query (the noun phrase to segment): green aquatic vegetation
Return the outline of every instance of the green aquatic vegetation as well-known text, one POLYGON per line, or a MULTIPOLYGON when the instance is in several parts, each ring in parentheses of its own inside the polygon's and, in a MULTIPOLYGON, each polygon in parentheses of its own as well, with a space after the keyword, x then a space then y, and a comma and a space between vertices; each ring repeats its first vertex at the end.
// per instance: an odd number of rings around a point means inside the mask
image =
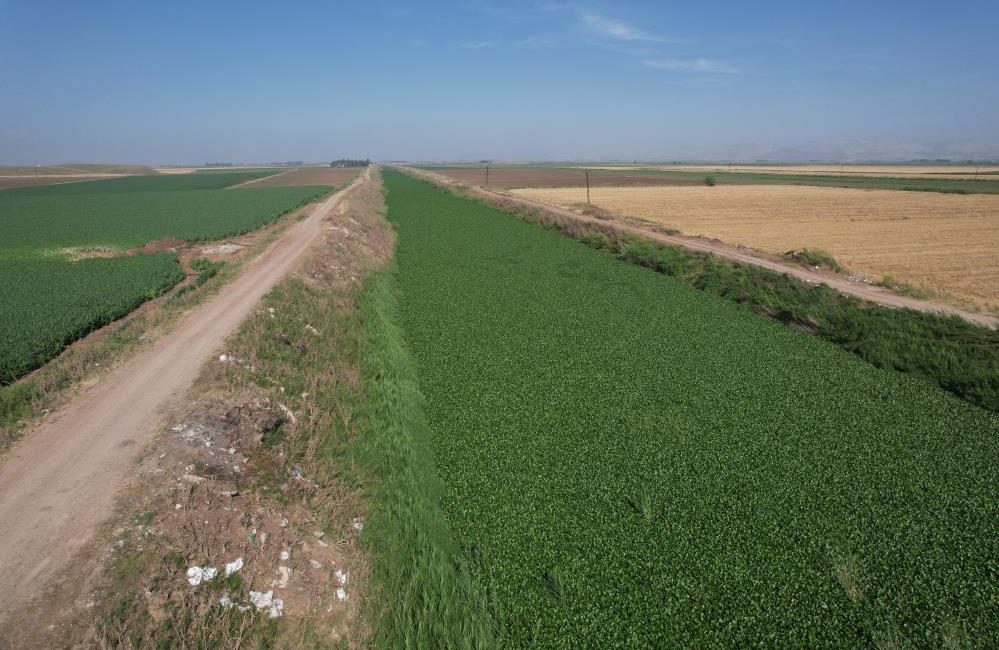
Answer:
POLYGON ((476 203, 391 171, 385 173, 389 218, 396 227, 400 320, 417 367, 446 518, 505 646, 526 648, 789 647, 869 647, 885 637, 920 647, 940 645, 957 628, 974 647, 999 645, 997 566, 999 417, 915 377, 875 367, 841 347, 754 313, 731 299, 716 296, 476 203))

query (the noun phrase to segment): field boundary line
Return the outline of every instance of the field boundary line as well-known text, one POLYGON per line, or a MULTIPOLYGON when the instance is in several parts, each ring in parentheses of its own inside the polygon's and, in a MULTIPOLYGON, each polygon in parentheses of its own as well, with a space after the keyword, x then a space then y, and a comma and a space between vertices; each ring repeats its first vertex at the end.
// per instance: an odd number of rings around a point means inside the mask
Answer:
POLYGON ((289 174, 298 169, 290 169, 279 173, 256 178, 224 188, 225 189, 235 189, 248 186, 266 179, 272 179, 289 174))
POLYGON ((779 273, 790 275, 811 284, 824 284, 840 292, 887 307, 910 309, 923 312, 958 316, 972 323, 993 328, 999 328, 999 318, 988 314, 973 312, 946 305, 897 294, 881 287, 851 280, 835 274, 819 272, 757 256, 728 244, 719 243, 682 235, 669 235, 619 221, 611 221, 581 214, 559 206, 532 199, 517 196, 454 180, 440 174, 401 165, 402 170, 439 185, 455 188, 465 188, 482 197, 513 202, 529 207, 538 208, 585 223, 607 227, 643 237, 650 240, 710 254, 733 261, 763 268, 779 273))

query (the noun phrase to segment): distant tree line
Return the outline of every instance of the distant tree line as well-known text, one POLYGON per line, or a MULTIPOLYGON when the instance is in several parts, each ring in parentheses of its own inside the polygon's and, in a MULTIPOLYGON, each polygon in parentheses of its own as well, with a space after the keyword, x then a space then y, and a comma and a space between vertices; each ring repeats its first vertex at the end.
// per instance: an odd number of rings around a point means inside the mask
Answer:
POLYGON ((370 159, 339 159, 331 162, 330 167, 338 168, 355 167, 366 167, 371 165, 370 159))

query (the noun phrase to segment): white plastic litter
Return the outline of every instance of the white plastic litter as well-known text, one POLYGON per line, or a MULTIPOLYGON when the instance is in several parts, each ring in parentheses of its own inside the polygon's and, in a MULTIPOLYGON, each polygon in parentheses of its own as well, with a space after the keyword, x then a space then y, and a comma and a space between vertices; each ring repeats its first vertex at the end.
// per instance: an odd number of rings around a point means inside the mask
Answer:
POLYGON ((335 575, 339 582, 340 586, 346 585, 348 580, 348 573, 340 569, 336 570, 335 575))
POLYGON ((224 571, 225 577, 228 577, 234 573, 238 572, 242 568, 244 564, 243 558, 240 557, 235 560, 231 562, 226 564, 224 571))
POLYGON ((362 531, 364 526, 363 521, 359 518, 355 518, 352 522, 352 527, 358 532, 362 531))
POLYGON ((337 589, 336 594, 337 600, 343 601, 347 599, 348 597, 347 591, 342 587, 337 589))
POLYGON ((322 568, 322 564, 318 561, 314 559, 310 559, 309 561, 311 566, 315 569, 320 569, 322 568))
POLYGON ((192 566, 187 570, 186 574, 188 582, 193 586, 198 586, 202 581, 206 582, 211 580, 217 575, 217 568, 210 566, 192 566))
POLYGON ((277 581, 276 586, 283 589, 287 587, 291 577, 291 569, 286 566, 279 566, 278 571, 280 575, 280 579, 277 581))
POLYGON ((286 560, 290 559, 290 551, 288 550, 282 550, 280 554, 280 559, 282 560, 286 560))
POLYGON ((249 596, 250 602, 260 611, 267 610, 269 618, 276 618, 283 615, 283 599, 273 599, 273 591, 261 592, 250 591, 249 596))
POLYGON ((225 354, 220 354, 219 357, 219 361, 223 363, 227 362, 229 360, 229 356, 225 354))

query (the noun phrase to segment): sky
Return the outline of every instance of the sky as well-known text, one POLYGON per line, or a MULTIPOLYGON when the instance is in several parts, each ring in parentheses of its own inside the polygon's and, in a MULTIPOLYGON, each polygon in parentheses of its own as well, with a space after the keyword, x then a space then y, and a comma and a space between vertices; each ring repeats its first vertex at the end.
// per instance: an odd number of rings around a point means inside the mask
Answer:
POLYGON ((62 2, 0 0, 0 164, 91 162, 198 164, 211 161, 260 162, 358 157, 380 160, 903 160, 917 158, 999 159, 999 2, 848 1, 832 2, 531 2, 484 0, 445 2, 381 1, 187 2, 62 2))

